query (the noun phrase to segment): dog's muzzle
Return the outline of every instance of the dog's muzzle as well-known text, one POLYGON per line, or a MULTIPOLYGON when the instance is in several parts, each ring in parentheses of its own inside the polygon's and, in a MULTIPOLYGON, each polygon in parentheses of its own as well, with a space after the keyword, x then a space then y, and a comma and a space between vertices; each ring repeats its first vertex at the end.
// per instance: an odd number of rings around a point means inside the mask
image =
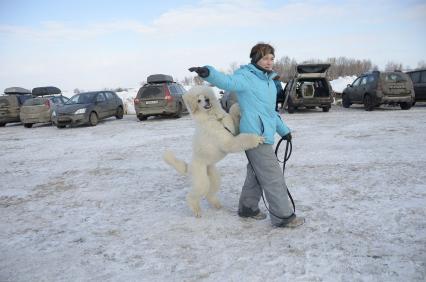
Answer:
POLYGON ((203 108, 207 110, 211 108, 212 108, 212 104, 210 103, 210 99, 206 99, 204 100, 205 104, 203 107, 203 108))

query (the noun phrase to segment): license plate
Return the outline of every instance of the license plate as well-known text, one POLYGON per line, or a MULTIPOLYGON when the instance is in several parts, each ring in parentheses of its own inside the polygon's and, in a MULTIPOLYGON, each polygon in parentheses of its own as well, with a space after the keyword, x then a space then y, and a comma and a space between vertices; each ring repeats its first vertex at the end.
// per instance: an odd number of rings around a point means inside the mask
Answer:
POLYGON ((152 100, 154 101, 147 101, 144 103, 149 104, 156 104, 159 102, 156 100, 152 100))

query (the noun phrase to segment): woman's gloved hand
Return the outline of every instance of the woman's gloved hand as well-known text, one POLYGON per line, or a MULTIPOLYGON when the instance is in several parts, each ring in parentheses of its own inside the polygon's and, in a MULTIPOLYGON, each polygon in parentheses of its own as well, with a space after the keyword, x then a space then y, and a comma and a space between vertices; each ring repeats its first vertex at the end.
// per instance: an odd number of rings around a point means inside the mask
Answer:
POLYGON ((205 78, 209 76, 209 72, 210 73, 208 68, 204 67, 192 67, 188 69, 191 72, 196 72, 201 78, 205 78))
POLYGON ((282 137, 283 139, 289 142, 292 140, 292 136, 291 133, 289 133, 282 137))

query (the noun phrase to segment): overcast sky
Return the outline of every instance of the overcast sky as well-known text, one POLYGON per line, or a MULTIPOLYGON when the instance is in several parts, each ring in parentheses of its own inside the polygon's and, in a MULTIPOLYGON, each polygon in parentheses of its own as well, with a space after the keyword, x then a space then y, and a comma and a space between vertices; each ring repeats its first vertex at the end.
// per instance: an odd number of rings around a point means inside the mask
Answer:
POLYGON ((415 68, 420 60, 426 61, 426 1, 274 1, 241 0, 229 1, 161 1, 99 0, 47 1, 0 0, 0 91, 9 86, 19 86, 31 89, 38 86, 55 85, 64 90, 113 88, 118 87, 135 87, 151 73, 167 73, 180 80, 191 74, 187 71, 188 67, 208 64, 227 71, 232 63, 244 64, 248 62, 250 48, 260 40, 269 43, 276 47, 276 57, 288 56, 299 61, 315 58, 322 59, 343 56, 359 59, 369 59, 382 69, 389 60, 401 63, 406 67, 415 68))

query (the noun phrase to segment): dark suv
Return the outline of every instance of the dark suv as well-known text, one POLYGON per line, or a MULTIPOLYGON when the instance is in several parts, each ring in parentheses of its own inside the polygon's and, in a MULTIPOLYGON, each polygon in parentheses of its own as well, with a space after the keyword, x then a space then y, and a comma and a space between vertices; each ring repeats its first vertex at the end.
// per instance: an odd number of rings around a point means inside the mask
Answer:
POLYGON ((186 112, 186 107, 181 96, 187 92, 179 83, 174 82, 172 76, 161 74, 155 74, 157 75, 152 75, 147 78, 147 83, 140 88, 134 101, 135 110, 138 119, 142 121, 147 119, 148 116, 164 115, 180 117, 185 110, 186 112))
POLYGON ((7 123, 20 122, 20 111, 21 107, 27 99, 32 98, 31 91, 27 89, 19 87, 9 87, 4 90, 5 95, 0 95, 0 127, 4 127, 7 123))
POLYGON ((287 83, 284 90, 284 96, 288 96, 287 101, 287 109, 289 113, 293 113, 297 108, 302 107, 312 109, 319 106, 324 112, 328 112, 331 107, 331 104, 333 100, 333 93, 332 88, 326 76, 326 72, 330 66, 330 64, 303 64, 296 67, 297 72, 294 78, 287 83))
POLYGON ((366 111, 370 111, 382 104, 391 104, 389 105, 399 104, 402 110, 409 110, 414 100, 414 94, 413 83, 407 74, 398 71, 392 72, 384 72, 375 71, 366 73, 357 78, 353 83, 348 85, 343 91, 342 96, 342 103, 343 107, 348 108, 352 104, 363 104, 366 111))
POLYGON ((413 102, 413 106, 417 101, 422 102, 426 102, 426 69, 417 69, 419 70, 411 71, 407 72, 407 73, 410 77, 413 83, 414 90, 415 94, 415 101, 413 102))

